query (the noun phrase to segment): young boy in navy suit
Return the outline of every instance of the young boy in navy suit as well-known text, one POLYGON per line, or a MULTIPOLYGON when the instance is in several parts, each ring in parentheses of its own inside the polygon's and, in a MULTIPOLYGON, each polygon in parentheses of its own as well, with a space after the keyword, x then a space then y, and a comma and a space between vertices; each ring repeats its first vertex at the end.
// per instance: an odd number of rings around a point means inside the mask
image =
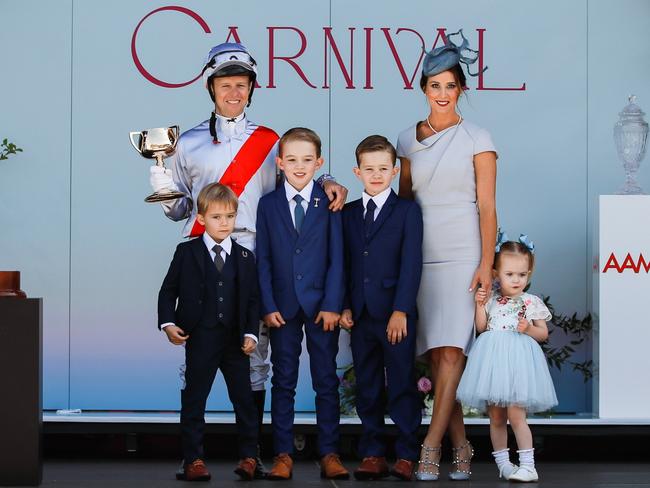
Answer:
POLYGON ((326 194, 313 180, 314 173, 323 165, 320 139, 311 129, 293 128, 284 134, 279 142, 278 167, 284 171, 286 182, 259 201, 257 219, 257 262, 264 322, 270 327, 271 359, 273 369, 271 410, 275 456, 272 470, 266 476, 270 479, 289 479, 292 475, 294 404, 304 326, 313 388, 316 393, 316 410, 318 429, 318 446, 321 457, 321 476, 332 479, 344 479, 350 476, 338 458, 339 425, 340 411, 336 365, 339 331, 337 327, 343 300, 343 247, 341 214, 329 211, 326 194))
POLYGON ((176 478, 191 481, 208 481, 211 476, 204 462, 203 445, 205 407, 217 370, 221 368, 235 412, 239 438, 240 462, 234 471, 244 480, 253 480, 256 465, 258 430, 258 415, 251 388, 249 355, 255 350, 259 325, 259 296, 255 261, 252 253, 231 239, 238 207, 238 199, 229 187, 214 182, 202 189, 197 198, 198 220, 206 228, 202 236, 178 245, 172 261, 159 293, 158 306, 159 323, 171 343, 177 345, 185 344, 186 386, 181 392, 181 433, 184 462, 176 478))
POLYGON ((421 210, 415 202, 398 197, 389 186, 400 169, 395 166, 396 152, 391 143, 383 136, 373 135, 363 140, 356 149, 357 166, 353 170, 364 186, 362 198, 346 205, 343 212, 344 235, 347 279, 345 305, 340 322, 341 326, 351 330, 351 346, 356 377, 356 409, 364 427, 359 446, 363 461, 354 474, 357 479, 377 479, 392 475, 404 480, 410 480, 418 454, 417 433, 421 423, 421 408, 414 372, 416 309, 416 302, 422 267, 422 241, 423 227, 421 210), (385 457, 385 445, 383 440, 385 404, 381 401, 386 377, 388 411, 399 432, 395 448, 397 460, 390 472, 385 457))

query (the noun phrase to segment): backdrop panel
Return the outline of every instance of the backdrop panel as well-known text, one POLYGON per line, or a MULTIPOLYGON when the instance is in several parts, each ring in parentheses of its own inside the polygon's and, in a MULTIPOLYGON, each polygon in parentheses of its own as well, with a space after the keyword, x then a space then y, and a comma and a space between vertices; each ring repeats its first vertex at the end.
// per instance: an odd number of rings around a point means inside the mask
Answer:
POLYGON ((59 0, 52 2, 25 1, 21 2, 0 1, 0 56, 1 62, 0 91, 2 102, 0 121, 0 141, 6 137, 25 151, 0 163, 0 270, 20 270, 22 274, 22 288, 31 297, 43 297, 43 341, 45 349, 43 367, 43 408, 66 408, 69 400, 69 319, 70 201, 71 47, 71 22, 72 2, 59 0))
MULTIPOLYGON (((427 105, 418 87, 420 46, 430 49, 443 29, 447 34, 463 27, 472 47, 482 47, 483 76, 469 79, 468 99, 459 105, 464 117, 489 129, 499 150, 497 200, 500 225, 512 235, 527 232, 538 248, 532 292, 550 296, 559 313, 584 315, 590 308, 595 196, 614 191, 623 179, 612 140, 612 127, 630 92, 637 93, 641 107, 650 107, 647 31, 650 27, 650 3, 644 0, 562 2, 468 1, 463 6, 418 0, 399 7, 390 2, 266 2, 254 0, 225 7, 225 2, 188 1, 178 5, 140 0, 105 3, 58 0, 50 2, 5 0, 0 3, 0 53, 4 62, 0 85, 3 101, 0 132, 26 151, 0 163, 0 269, 21 269, 24 288, 31 296, 44 296, 45 408, 164 410, 179 408, 178 369, 184 351, 168 344, 156 327, 156 294, 176 244, 180 241, 181 224, 168 221, 158 206, 145 204, 150 162, 140 157, 127 141, 128 132, 178 123, 184 131, 210 116, 210 100, 197 76, 209 47, 226 40, 242 40, 257 59, 261 76, 248 117, 281 133, 295 125, 309 126, 321 134, 327 170, 350 188, 350 198, 358 198, 361 188, 351 172, 356 144, 369 133, 382 133, 395 142, 398 132, 426 115, 427 105)), ((590 409, 590 389, 575 372, 554 373, 562 411, 584 411, 590 409)), ((303 355, 297 410, 310 411, 314 407, 306 359, 303 355)), ((219 379, 208 408, 230 410, 223 383, 219 379)), ((650 174, 645 161, 638 178, 641 185, 650 190, 650 174)), ((347 336, 342 333, 339 364, 348 364, 347 336)), ((574 360, 581 361, 589 351, 579 350, 574 360)))

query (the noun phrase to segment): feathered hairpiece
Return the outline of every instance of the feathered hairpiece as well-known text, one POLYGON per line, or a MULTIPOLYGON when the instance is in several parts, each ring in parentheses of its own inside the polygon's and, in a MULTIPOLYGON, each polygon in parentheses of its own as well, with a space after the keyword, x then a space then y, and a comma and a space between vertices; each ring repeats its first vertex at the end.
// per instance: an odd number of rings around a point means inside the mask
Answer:
POLYGON ((422 74, 425 76, 430 76, 438 74, 448 70, 457 64, 462 63, 466 65, 469 76, 476 76, 488 69, 486 65, 480 72, 472 73, 468 67, 477 61, 479 56, 479 51, 475 50, 469 48, 469 42, 465 37, 461 28, 456 32, 448 35, 446 44, 427 52, 424 59, 422 74), (451 39, 456 35, 461 35, 462 41, 460 45, 455 44, 451 39))

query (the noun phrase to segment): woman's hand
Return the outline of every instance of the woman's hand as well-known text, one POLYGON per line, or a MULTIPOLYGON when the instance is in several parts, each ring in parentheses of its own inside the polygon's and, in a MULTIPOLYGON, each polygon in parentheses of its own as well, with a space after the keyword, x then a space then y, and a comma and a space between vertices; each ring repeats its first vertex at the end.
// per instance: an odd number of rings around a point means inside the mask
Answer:
POLYGON ((492 271, 490 266, 485 265, 479 265, 475 272, 470 285, 469 291, 472 292, 476 289, 478 285, 490 295, 491 291, 492 277, 492 271))

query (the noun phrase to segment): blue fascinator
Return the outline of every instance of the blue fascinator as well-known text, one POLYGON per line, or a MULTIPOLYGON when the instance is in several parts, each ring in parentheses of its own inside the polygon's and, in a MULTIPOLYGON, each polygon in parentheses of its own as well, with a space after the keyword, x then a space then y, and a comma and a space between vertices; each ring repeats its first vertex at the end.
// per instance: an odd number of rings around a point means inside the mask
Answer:
MULTIPOLYGON (((427 52, 424 59, 422 73, 425 76, 433 76, 448 70, 457 64, 462 63, 466 65, 469 76, 478 76, 479 72, 473 73, 469 70, 469 66, 478 60, 479 51, 470 49, 468 40, 464 36, 462 29, 447 36, 447 44, 427 52), (459 46, 452 41, 452 37, 460 35, 462 42, 459 46)), ((486 65, 481 72, 487 70, 486 65)))

